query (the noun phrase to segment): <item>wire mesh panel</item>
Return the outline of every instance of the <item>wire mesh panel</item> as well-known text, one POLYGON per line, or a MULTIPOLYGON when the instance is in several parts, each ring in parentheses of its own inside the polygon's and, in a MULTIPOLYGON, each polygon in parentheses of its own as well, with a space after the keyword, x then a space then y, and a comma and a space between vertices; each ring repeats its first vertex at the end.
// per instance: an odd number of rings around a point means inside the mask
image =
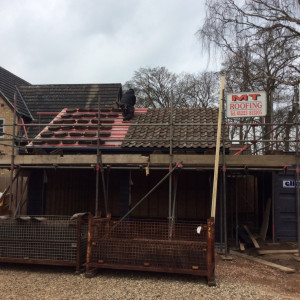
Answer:
POLYGON ((4 218, 0 219, 0 261, 11 261, 37 263, 54 264, 79 265, 85 260, 87 243, 87 223, 81 216, 72 220, 66 216, 25 216, 14 219, 10 218, 4 218))
MULTIPOLYGON (((106 267, 136 269, 140 269, 144 267, 149 270, 183 273, 200 274, 207 276, 208 263, 207 254, 209 248, 208 245, 208 229, 212 230, 208 225, 195 222, 175 222, 174 224, 163 221, 134 220, 132 219, 120 222, 108 219, 94 218, 90 218, 89 225, 90 238, 88 246, 87 270, 90 267, 106 267)), ((214 261, 211 261, 210 268, 214 268, 214 261)))
POLYGON ((199 242, 206 242, 206 237, 207 225, 199 222, 175 222, 171 224, 165 221, 159 220, 125 220, 119 223, 120 222, 108 219, 94 218, 93 235, 98 239, 108 238, 131 239, 140 239, 163 240, 177 240, 199 242), (200 226, 199 234, 196 229, 200 226))

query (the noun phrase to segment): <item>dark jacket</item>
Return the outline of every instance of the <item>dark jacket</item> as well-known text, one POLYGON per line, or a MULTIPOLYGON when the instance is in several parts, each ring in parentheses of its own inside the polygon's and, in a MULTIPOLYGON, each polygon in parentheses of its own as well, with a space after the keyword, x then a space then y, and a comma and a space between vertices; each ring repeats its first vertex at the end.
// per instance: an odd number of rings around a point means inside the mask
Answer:
POLYGON ((132 106, 134 106, 136 103, 136 97, 133 89, 130 89, 124 93, 121 99, 121 103, 126 104, 132 106))

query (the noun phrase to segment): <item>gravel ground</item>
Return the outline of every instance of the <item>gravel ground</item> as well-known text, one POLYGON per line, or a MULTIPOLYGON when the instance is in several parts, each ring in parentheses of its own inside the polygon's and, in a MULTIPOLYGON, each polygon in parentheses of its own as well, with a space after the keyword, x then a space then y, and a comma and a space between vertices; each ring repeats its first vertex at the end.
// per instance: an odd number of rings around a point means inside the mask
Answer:
POLYGON ((300 299, 300 274, 286 274, 279 271, 242 258, 233 256, 233 261, 223 261, 217 259, 216 279, 217 287, 208 287, 205 278, 198 278, 190 276, 154 273, 110 270, 101 270, 94 278, 85 278, 84 274, 74 275, 74 268, 4 264, 0 264, 0 299, 68 299, 178 299, 278 299, 300 299))

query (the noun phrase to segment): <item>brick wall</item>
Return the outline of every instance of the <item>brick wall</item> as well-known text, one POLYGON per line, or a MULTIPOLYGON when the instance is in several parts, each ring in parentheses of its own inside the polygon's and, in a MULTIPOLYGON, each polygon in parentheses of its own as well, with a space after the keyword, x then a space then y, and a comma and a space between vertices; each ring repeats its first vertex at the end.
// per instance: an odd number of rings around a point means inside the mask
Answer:
MULTIPOLYGON (((11 140, 7 141, 3 140, 6 139, 10 139, 12 138, 13 128, 12 126, 4 126, 4 133, 7 134, 11 134, 9 135, 5 135, 1 137, 0 138, 0 155, 11 155, 11 146, 12 142, 11 140), (7 144, 8 146, 3 145, 3 144, 7 144)), ((5 119, 4 124, 13 124, 13 111, 12 109, 0 95, 0 117, 1 119, 5 119)), ((10 180, 10 171, 5 169, 0 169, 0 191, 3 191, 9 184, 10 180)), ((16 129, 16 133, 17 135, 17 131, 16 129)), ((18 123, 18 118, 17 121, 18 123)))
MULTIPOLYGON (((11 141, 5 141, 2 139, 10 139, 12 138, 13 128, 12 126, 5 126, 4 129, 4 133, 7 134, 11 134, 9 135, 5 135, 2 137, 0 137, 0 144, 1 142, 0 149, 1 153, 6 154, 11 154, 11 141), (10 146, 5 146, 1 144, 6 144, 10 146)), ((0 118, 6 119, 4 120, 5 124, 13 124, 13 111, 11 107, 5 102, 1 96, 0 97, 0 118)))

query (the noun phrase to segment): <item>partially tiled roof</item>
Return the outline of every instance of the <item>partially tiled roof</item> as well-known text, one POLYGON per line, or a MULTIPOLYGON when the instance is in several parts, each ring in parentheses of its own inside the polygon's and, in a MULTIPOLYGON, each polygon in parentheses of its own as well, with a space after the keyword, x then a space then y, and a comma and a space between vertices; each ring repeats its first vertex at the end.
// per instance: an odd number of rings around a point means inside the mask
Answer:
MULTIPOLYGON (((218 112, 218 108, 175 108, 173 111, 173 148, 200 148, 204 149, 216 147, 218 112)), ((125 139, 122 143, 122 147, 141 148, 166 148, 170 147, 170 128, 169 124, 170 120, 170 108, 157 108, 155 109, 148 109, 146 113, 137 116, 132 123, 140 126, 130 126, 125 139), (154 126, 150 124, 161 124, 154 126)))
MULTIPOLYGON (((79 149, 95 149, 97 145, 98 127, 98 109, 94 108, 77 108, 71 109, 64 108, 35 138, 28 146, 30 148, 34 147, 43 148, 79 149)), ((102 108, 100 110, 100 122, 99 126, 100 146, 102 148, 120 148, 122 141, 125 137, 130 125, 131 121, 124 122, 122 114, 120 109, 102 108)), ((148 109, 138 108, 135 111, 136 116, 140 114, 145 113, 148 109)))
MULTIPOLYGON (((98 109, 98 98, 100 95, 100 108, 107 108, 111 109, 115 106, 115 102, 120 99, 122 92, 121 84, 117 83, 118 84, 63 84, 43 85, 19 86, 20 93, 27 104, 34 118, 38 123, 47 124, 53 119, 53 115, 48 115, 43 113, 50 112, 59 113, 63 109, 67 107, 76 107, 82 109, 98 109)), ((38 128, 34 129, 32 127, 29 131, 29 136, 32 137, 36 136, 39 132, 38 128)))
MULTIPOLYGON (((1 67, 0 68, 0 92, 4 98, 6 100, 7 100, 9 105, 13 108, 14 100, 14 95, 17 90, 16 86, 20 85, 24 85, 28 86, 31 84, 26 81, 1 67)), ((16 105, 17 111, 21 116, 25 116, 29 118, 31 118, 30 112, 29 111, 27 107, 22 98, 17 92, 17 103, 16 105)))

